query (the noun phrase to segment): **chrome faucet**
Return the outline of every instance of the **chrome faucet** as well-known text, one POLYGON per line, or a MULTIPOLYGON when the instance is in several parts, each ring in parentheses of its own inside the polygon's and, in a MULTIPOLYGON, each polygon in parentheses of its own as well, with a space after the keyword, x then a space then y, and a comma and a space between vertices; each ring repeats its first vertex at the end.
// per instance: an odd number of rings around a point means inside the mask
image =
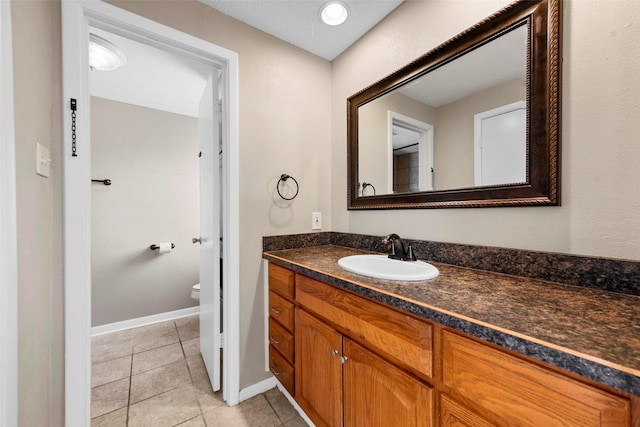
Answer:
POLYGON ((405 248, 404 243, 398 234, 392 233, 385 237, 382 241, 385 244, 390 245, 389 258, 394 259, 406 261, 416 261, 416 257, 410 244, 405 248))

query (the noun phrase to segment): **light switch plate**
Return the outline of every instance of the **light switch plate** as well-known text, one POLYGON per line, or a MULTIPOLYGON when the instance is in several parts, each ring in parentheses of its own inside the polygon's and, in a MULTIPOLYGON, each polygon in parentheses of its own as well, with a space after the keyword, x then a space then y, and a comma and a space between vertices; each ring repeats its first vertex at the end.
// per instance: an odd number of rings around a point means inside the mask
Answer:
POLYGON ((321 212, 312 212, 312 230, 320 230, 322 227, 322 216, 321 212))
POLYGON ((45 177, 49 177, 50 173, 50 166, 51 162, 50 153, 49 149, 40 144, 36 142, 36 173, 41 176, 45 177))

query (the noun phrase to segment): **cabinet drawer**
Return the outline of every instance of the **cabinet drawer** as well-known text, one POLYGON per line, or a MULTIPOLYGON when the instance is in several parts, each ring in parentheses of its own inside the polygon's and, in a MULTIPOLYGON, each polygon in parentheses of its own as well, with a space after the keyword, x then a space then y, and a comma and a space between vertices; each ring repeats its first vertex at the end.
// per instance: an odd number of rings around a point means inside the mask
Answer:
POLYGON ((443 363, 443 383, 451 394, 490 422, 502 425, 557 426, 577 425, 584 426, 628 426, 630 421, 630 401, 585 384, 546 368, 475 341, 444 330, 442 337, 443 363))
POLYGON ((419 376, 428 378, 432 376, 432 328, 430 324, 361 297, 356 296, 303 275, 296 275, 296 301, 308 309, 348 331, 348 335, 397 364, 411 370, 419 376))
POLYGON ((290 331, 293 332, 294 320, 294 305, 292 302, 288 301, 274 292, 269 292, 269 315, 290 331))
POLYGON ((276 378, 293 397, 294 395, 294 386, 295 382, 293 366, 289 363, 271 346, 269 348, 269 364, 270 370, 276 378))
POLYGON ((288 331, 272 318, 269 318, 269 343, 282 354, 290 363, 294 362, 294 335, 288 331))
POLYGON ((269 265, 269 286, 270 290, 277 293, 286 298, 293 300, 294 296, 294 273, 287 269, 271 263, 269 265))

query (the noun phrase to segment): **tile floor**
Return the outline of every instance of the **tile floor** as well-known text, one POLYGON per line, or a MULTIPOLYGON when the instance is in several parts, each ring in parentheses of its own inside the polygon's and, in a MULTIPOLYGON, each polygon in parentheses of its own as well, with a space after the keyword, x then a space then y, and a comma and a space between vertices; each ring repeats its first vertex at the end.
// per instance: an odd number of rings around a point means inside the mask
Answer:
POLYGON ((216 427, 237 426, 266 427, 275 426, 298 427, 307 425, 280 391, 276 388, 243 402, 235 407, 228 407, 221 398, 221 393, 212 390, 199 348, 199 316, 184 318, 133 329, 97 336, 92 338, 92 386, 91 425, 113 427, 141 426, 150 427, 174 426, 193 427, 216 427))

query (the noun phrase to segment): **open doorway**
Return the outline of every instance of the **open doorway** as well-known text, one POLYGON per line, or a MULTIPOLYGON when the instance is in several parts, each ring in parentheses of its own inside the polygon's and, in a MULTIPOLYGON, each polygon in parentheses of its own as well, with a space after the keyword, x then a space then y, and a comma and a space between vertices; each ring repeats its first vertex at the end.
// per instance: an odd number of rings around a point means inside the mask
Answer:
MULTIPOLYGON (((65 250, 64 255, 65 277, 66 415, 67 425, 88 425, 91 417, 90 394, 91 362, 91 240, 91 211, 90 206, 92 187, 90 116, 88 49, 90 29, 94 28, 200 62, 218 71, 209 75, 221 78, 218 86, 211 77, 210 89, 204 97, 215 117, 209 117, 211 132, 207 145, 199 142, 199 163, 201 172, 204 158, 210 171, 212 187, 206 194, 218 206, 223 205, 221 219, 219 223, 220 209, 215 209, 205 216, 215 224, 211 235, 204 235, 200 226, 200 236, 191 236, 199 242, 200 262, 219 272, 221 264, 225 271, 223 283, 237 283, 238 272, 237 173, 237 54, 101 2, 63 2, 63 83, 65 144, 64 149, 64 229, 65 250), (218 144, 213 142, 218 134, 224 151, 221 183, 218 177, 219 167, 218 144), (219 243, 222 236, 225 244, 222 257, 219 243), (203 263, 203 252, 208 252, 208 261, 203 263), (219 88, 221 105, 216 101, 219 88), (218 115, 223 119, 218 126, 218 115)), ((225 306, 223 314, 226 333, 224 351, 225 366, 223 398, 230 406, 239 402, 238 292, 237 287, 223 286, 225 306)), ((211 304, 205 304, 205 311, 218 314, 216 323, 220 324, 219 302, 213 303, 213 294, 219 292, 219 286, 205 286, 200 272, 201 299, 210 298, 211 304)), ((221 341, 221 336, 213 336, 204 340, 212 347, 221 341)), ((164 238, 145 243, 147 252, 152 244, 165 243, 164 238)), ((219 371, 207 367, 210 376, 219 371)))
POLYGON ((166 398, 163 394, 181 394, 180 387, 190 384, 199 391, 196 396, 202 406, 212 401, 218 406, 221 400, 220 387, 220 320, 223 307, 220 303, 221 269, 219 246, 209 243, 222 235, 219 160, 222 154, 219 87, 221 74, 219 68, 98 28, 90 27, 91 167, 92 335, 92 420, 113 420, 126 415, 133 420, 145 415, 152 403, 166 398), (100 53, 107 48, 118 56, 113 66, 100 53), (205 295, 200 306, 201 288, 205 295))
POLYGON ((388 132, 389 159, 388 166, 388 193, 402 193, 418 191, 433 191, 433 148, 434 126, 430 124, 396 112, 388 110, 388 122, 387 126, 388 132))

